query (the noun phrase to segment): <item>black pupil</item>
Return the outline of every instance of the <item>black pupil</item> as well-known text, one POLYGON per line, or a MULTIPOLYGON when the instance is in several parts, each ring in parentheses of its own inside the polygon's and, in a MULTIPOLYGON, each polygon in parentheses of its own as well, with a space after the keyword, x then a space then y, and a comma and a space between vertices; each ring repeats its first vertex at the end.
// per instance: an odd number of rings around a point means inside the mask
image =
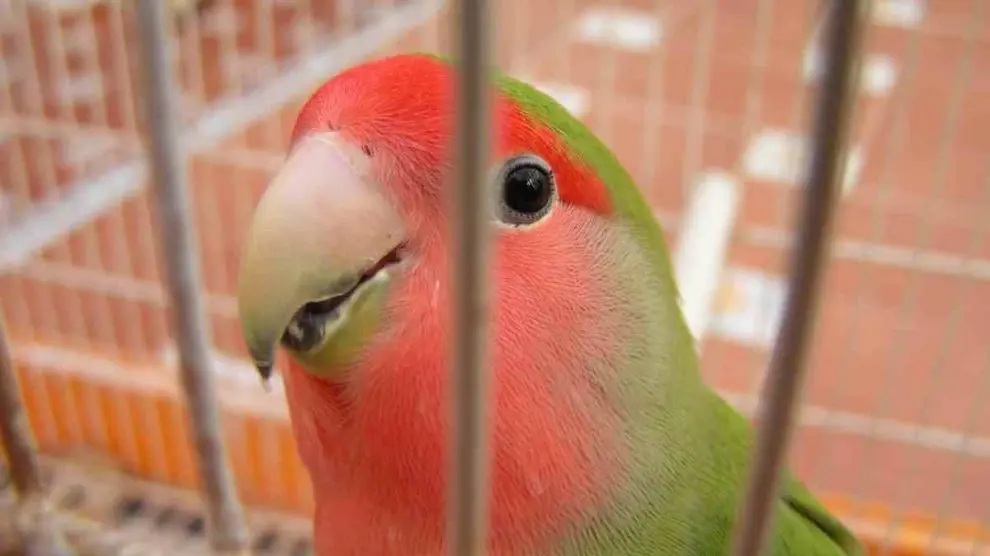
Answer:
POLYGON ((542 169, 531 166, 525 166, 511 170, 506 178, 504 186, 505 203, 512 210, 525 214, 531 214, 539 212, 546 206, 550 199, 551 193, 548 177, 542 169))

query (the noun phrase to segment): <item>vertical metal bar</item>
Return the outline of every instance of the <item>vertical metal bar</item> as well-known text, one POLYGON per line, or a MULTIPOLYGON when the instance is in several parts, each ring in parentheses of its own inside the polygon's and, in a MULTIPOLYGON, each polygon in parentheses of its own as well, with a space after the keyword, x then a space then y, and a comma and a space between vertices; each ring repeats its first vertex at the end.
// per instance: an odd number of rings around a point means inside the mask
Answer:
POLYGON ((460 0, 455 4, 457 27, 454 39, 457 46, 459 69, 456 106, 457 126, 455 135, 456 165, 451 196, 452 238, 454 307, 452 389, 452 479, 448 486, 448 546, 453 556, 472 556, 485 554, 488 489, 487 369, 489 304, 488 296, 489 238, 488 218, 489 188, 485 187, 488 170, 490 136, 489 45, 489 6, 486 0, 460 0))
POLYGON ((827 255, 836 201, 839 195, 856 96, 862 40, 870 10, 870 0, 834 0, 828 9, 825 73, 816 107, 806 185, 797 239, 792 255, 788 300, 779 335, 775 343, 765 390, 757 415, 760 423, 757 433, 755 459, 751 462, 747 491, 737 518, 732 553, 736 556, 758 556, 766 543, 773 504, 778 488, 781 466, 785 458, 796 418, 798 399, 803 382, 807 350, 815 323, 820 281, 827 255))
POLYGON ((40 467, 25 408, 21 396, 13 360, 9 337, 7 333, 5 319, 0 314, 0 441, 8 464, 10 478, 16 493, 22 499, 40 494, 43 490, 40 467))
POLYGON ((54 521, 44 498, 45 492, 39 460, 23 403, 14 366, 10 341, 6 328, 5 318, 0 313, 0 446, 8 463, 10 478, 18 498, 17 517, 13 522, 18 539, 20 555, 71 556, 62 534, 54 521))
MULTIPOLYGON (((910 33, 898 81, 898 92, 889 99, 889 133, 881 145, 875 145, 876 155, 870 155, 879 168, 874 183, 876 191, 868 217, 868 236, 873 244, 882 245, 891 227, 890 206, 898 188, 897 169, 904 158, 912 115, 911 109, 925 77, 921 68, 921 45, 924 34, 918 29, 910 33)), ((847 333, 842 348, 836 357, 836 368, 846 368, 862 356, 865 350, 856 333, 863 329, 863 323, 872 306, 869 301, 871 280, 878 280, 886 266, 857 263, 851 318, 844 323, 847 333)), ((899 390, 894 385, 892 374, 897 370, 888 354, 879 372, 880 391, 871 412, 874 417, 882 418, 888 414, 888 399, 895 398, 899 390)), ((880 445, 877 422, 875 419, 865 434, 868 440, 861 461, 873 461, 876 456, 876 447, 880 445)), ((864 465, 859 471, 850 491, 857 492, 865 490, 872 476, 864 465)), ((828 469, 844 457, 839 449, 817 460, 817 467, 828 469)), ((856 387, 837 380, 826 396, 828 400, 840 399, 845 388, 856 387)), ((910 316, 902 302, 896 323, 910 316)), ((861 505, 847 516, 852 519, 863 514, 865 506, 861 505)), ((819 470, 813 467, 806 473, 809 478, 818 476, 819 470)), ((828 424, 838 421, 838 417, 829 417, 828 424)), ((927 245, 915 243, 913 247, 922 248, 927 245)))
POLYGON ((186 179, 186 161, 178 142, 178 111, 169 55, 165 4, 156 0, 141 0, 137 7, 142 65, 141 80, 146 100, 143 104, 149 129, 152 186, 157 198, 156 206, 161 228, 161 242, 166 278, 166 286, 174 311, 174 328, 179 352, 181 382, 186 396, 191 419, 199 470, 204 487, 213 549, 221 553, 247 553, 247 534, 244 517, 227 463, 220 428, 215 386, 210 365, 204 302, 200 296, 199 270, 186 179))

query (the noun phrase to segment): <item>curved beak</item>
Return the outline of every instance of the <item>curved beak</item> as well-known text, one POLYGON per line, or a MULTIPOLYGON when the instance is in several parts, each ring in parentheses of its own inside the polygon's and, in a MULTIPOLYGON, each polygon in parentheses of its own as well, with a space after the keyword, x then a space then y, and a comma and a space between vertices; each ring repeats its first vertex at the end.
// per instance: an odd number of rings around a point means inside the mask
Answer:
POLYGON ((240 320, 246 345, 260 374, 266 380, 272 371, 276 347, 297 311, 307 303, 343 294, 355 285, 360 275, 403 240, 404 229, 400 215, 371 177, 371 159, 358 147, 336 133, 322 133, 304 137, 299 140, 259 201, 252 218, 243 249, 237 294, 240 320))

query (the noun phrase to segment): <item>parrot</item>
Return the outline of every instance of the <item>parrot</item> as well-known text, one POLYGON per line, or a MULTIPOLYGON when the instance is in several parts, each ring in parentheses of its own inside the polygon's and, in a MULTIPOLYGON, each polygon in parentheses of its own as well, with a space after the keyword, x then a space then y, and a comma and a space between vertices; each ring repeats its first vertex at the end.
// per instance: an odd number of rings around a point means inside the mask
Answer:
MULTIPOLYGON (((727 555, 755 434, 749 421, 704 382, 694 341, 681 312, 678 289, 661 228, 632 178, 605 144, 552 97, 494 68, 485 76, 491 95, 490 171, 477 187, 486 189, 486 230, 491 234, 487 370, 490 374, 488 498, 485 547, 492 556, 553 555, 727 555)), ((276 357, 297 451, 313 488, 313 546, 317 555, 439 556, 447 551, 446 510, 451 421, 449 409, 453 312, 451 204, 444 201, 454 157, 456 61, 429 53, 401 53, 363 61, 331 76, 301 104, 285 156, 253 208, 242 248, 236 295, 244 345, 263 380, 273 375, 276 357)), ((768 553, 777 556, 841 556, 863 554, 859 539, 785 468, 774 503, 768 553)))

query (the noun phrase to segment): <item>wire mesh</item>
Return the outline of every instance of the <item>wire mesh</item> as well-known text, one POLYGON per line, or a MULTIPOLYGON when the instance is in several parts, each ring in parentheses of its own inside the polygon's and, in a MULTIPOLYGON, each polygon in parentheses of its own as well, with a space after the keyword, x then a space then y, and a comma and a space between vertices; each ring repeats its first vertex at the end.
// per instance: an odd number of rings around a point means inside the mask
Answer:
MULTIPOLYGON (((808 381, 789 463, 828 504, 881 553, 979 553, 989 551, 990 411, 985 403, 988 356, 980 332, 990 320, 990 256, 982 212, 988 198, 987 76, 977 70, 988 64, 986 3, 979 0, 875 0, 867 31, 849 160, 809 363, 808 381)), ((20 386, 37 443, 45 453, 69 455, 83 445, 108 454, 130 473, 189 489, 199 485, 177 380, 178 357, 158 246, 162 231, 148 187, 149 162, 141 144, 148 131, 139 86, 135 2, 11 0, 0 4, 0 194, 0 305, 7 320, 20 386)), ((786 299, 786 254, 795 244, 795 217, 808 138, 806 116, 822 78, 823 2, 807 0, 557 0, 524 4, 492 2, 492 55, 499 68, 532 82, 555 97, 605 140, 645 193, 673 246, 690 237, 725 241, 725 256, 705 258, 717 275, 680 285, 707 307, 699 343, 706 381, 751 416, 786 299), (739 196, 733 210, 728 195, 707 198, 732 222, 706 223, 685 212, 713 175, 726 178, 739 196), (704 283, 718 284, 715 294, 693 291, 704 283)), ((189 157, 189 178, 204 303, 227 451, 238 492, 248 507, 267 506, 305 515, 313 509, 309 482, 295 452, 284 406, 260 392, 243 351, 233 296, 238 254, 252 208, 280 163, 298 105, 314 87, 341 68, 385 53, 419 50, 450 53, 455 49, 453 3, 424 0, 325 0, 169 2, 169 42, 181 109, 180 139, 189 157)))

